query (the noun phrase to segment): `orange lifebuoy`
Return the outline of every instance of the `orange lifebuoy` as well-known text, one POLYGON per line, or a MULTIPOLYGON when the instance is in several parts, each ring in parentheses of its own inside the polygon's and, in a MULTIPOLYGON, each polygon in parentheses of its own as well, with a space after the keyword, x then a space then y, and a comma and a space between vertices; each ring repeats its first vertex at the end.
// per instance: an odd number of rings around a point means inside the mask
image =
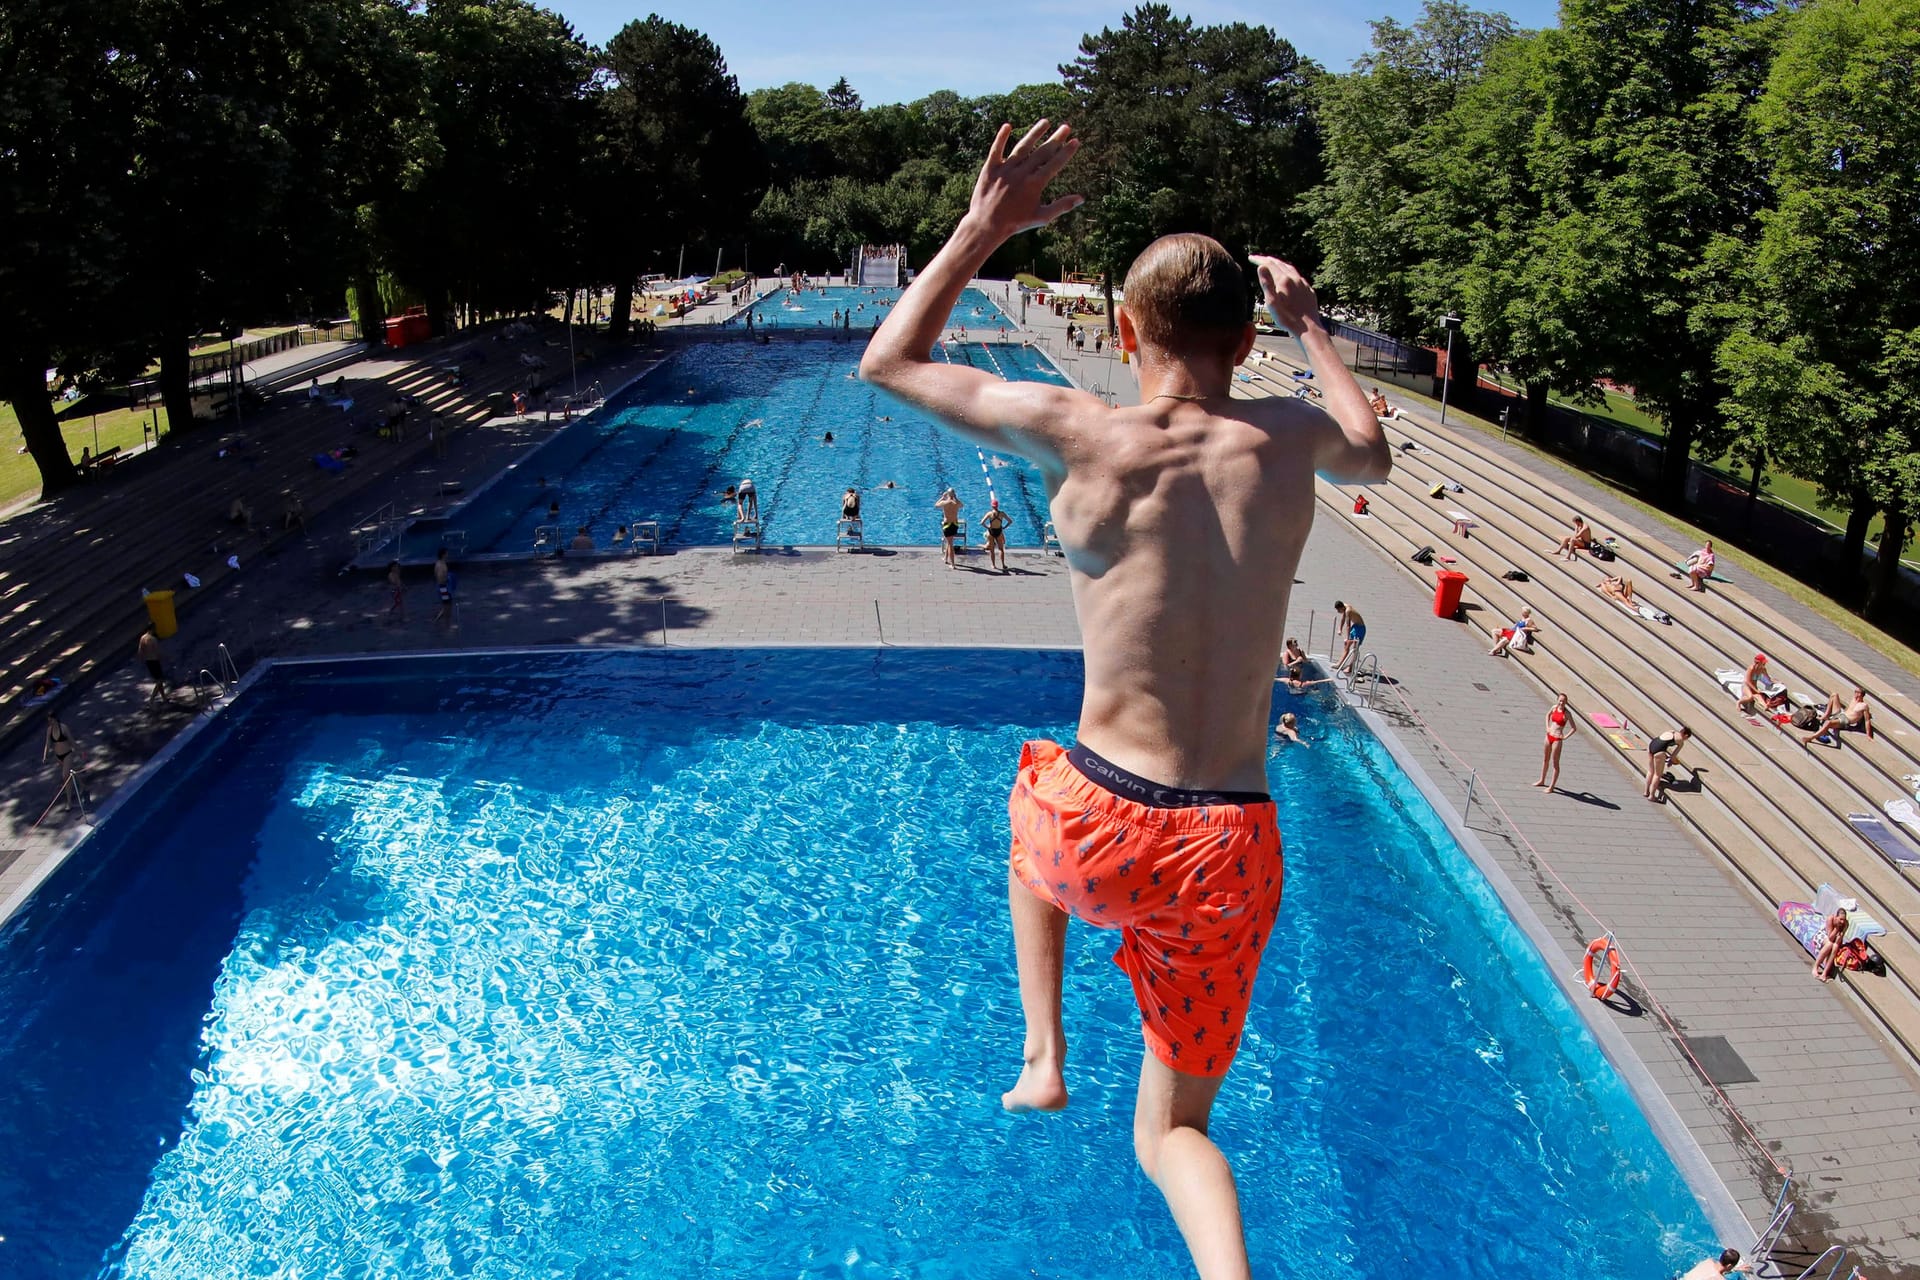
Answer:
POLYGON ((1583 976, 1590 993, 1595 999, 1604 1000, 1610 998, 1618 989, 1622 976, 1622 966, 1620 953, 1609 936, 1603 936, 1590 943, 1586 951, 1583 967, 1583 976), (1602 957, 1610 974, 1604 982, 1595 978, 1595 960, 1602 957))

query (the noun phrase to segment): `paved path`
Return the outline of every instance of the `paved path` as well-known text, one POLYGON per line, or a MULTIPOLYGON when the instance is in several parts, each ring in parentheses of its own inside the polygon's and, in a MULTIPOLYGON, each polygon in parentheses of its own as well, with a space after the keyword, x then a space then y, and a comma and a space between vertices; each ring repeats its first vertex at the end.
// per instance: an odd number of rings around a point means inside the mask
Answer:
MULTIPOLYGON (((1547 927, 1559 967, 1570 972, 1596 927, 1578 904, 1584 901, 1617 931, 1646 985, 1630 984, 1612 1017, 1751 1222, 1763 1220, 1778 1182, 1775 1163, 1795 1169, 1801 1191, 1796 1243, 1814 1253, 1828 1241, 1847 1244, 1874 1280, 1920 1280, 1920 1082, 1870 1041, 1844 1002, 1809 979, 1805 957, 1747 892, 1665 812, 1640 802, 1637 778, 1583 734, 1567 747, 1563 795, 1533 791, 1543 699, 1517 666, 1488 659, 1466 627, 1432 618, 1427 598, 1399 568, 1337 520, 1318 521, 1295 590, 1291 629, 1324 649, 1334 595, 1363 603, 1371 625, 1369 642, 1412 711, 1395 712, 1406 751, 1447 793, 1461 794, 1469 768, 1513 821, 1498 820, 1483 802, 1467 823, 1547 927), (1670 1027, 1650 1008, 1649 989, 1684 1036, 1723 1036, 1757 1079, 1724 1090, 1758 1140, 1749 1137, 1689 1065, 1670 1027)), ((474 566, 464 574, 459 630, 435 629, 426 579, 413 588, 409 622, 387 626, 383 591, 367 577, 338 577, 337 530, 316 529, 315 542, 287 551, 264 573, 191 615, 181 649, 204 653, 222 637, 259 656, 523 644, 1074 644, 1078 638, 1061 560, 1016 553, 1011 574, 945 569, 933 548, 854 556, 807 550, 744 556, 701 548, 661 557, 474 566)), ((145 690, 127 669, 85 693, 94 724, 80 729, 103 789, 132 770, 191 710, 139 713, 145 690)), ((25 835, 16 803, 0 835, 0 903, 65 843, 70 825, 25 835)), ((0 778, 31 779, 35 796, 52 792, 33 745, 0 762, 0 778)), ((1045 337, 1065 327, 1049 315, 1034 326, 1045 337)))

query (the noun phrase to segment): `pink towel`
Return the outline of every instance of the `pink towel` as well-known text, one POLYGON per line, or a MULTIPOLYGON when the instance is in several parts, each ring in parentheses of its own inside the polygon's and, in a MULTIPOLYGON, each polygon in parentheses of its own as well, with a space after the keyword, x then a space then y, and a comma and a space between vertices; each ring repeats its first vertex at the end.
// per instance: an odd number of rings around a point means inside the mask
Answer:
POLYGON ((1602 729, 1615 729, 1626 728, 1625 724, 1608 713, 1602 712, 1590 713, 1590 719, 1593 724, 1602 729))

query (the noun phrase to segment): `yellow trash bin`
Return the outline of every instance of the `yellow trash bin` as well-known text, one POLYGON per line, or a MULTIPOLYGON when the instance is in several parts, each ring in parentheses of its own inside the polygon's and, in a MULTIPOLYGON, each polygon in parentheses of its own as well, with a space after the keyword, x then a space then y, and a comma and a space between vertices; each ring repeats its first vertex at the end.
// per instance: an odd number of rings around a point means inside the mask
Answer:
POLYGON ((174 592, 170 590, 145 593, 144 600, 149 616, 155 627, 156 635, 163 639, 171 637, 177 632, 177 621, 174 602, 174 592))

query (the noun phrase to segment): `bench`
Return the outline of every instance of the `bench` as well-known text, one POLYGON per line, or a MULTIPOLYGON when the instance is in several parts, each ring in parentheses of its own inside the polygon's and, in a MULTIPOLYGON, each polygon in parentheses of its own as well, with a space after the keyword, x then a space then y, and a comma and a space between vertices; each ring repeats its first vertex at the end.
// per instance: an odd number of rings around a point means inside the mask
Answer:
POLYGON ((121 446, 115 445, 76 464, 77 471, 83 476, 88 476, 97 471, 111 470, 124 456, 121 451, 121 446))

